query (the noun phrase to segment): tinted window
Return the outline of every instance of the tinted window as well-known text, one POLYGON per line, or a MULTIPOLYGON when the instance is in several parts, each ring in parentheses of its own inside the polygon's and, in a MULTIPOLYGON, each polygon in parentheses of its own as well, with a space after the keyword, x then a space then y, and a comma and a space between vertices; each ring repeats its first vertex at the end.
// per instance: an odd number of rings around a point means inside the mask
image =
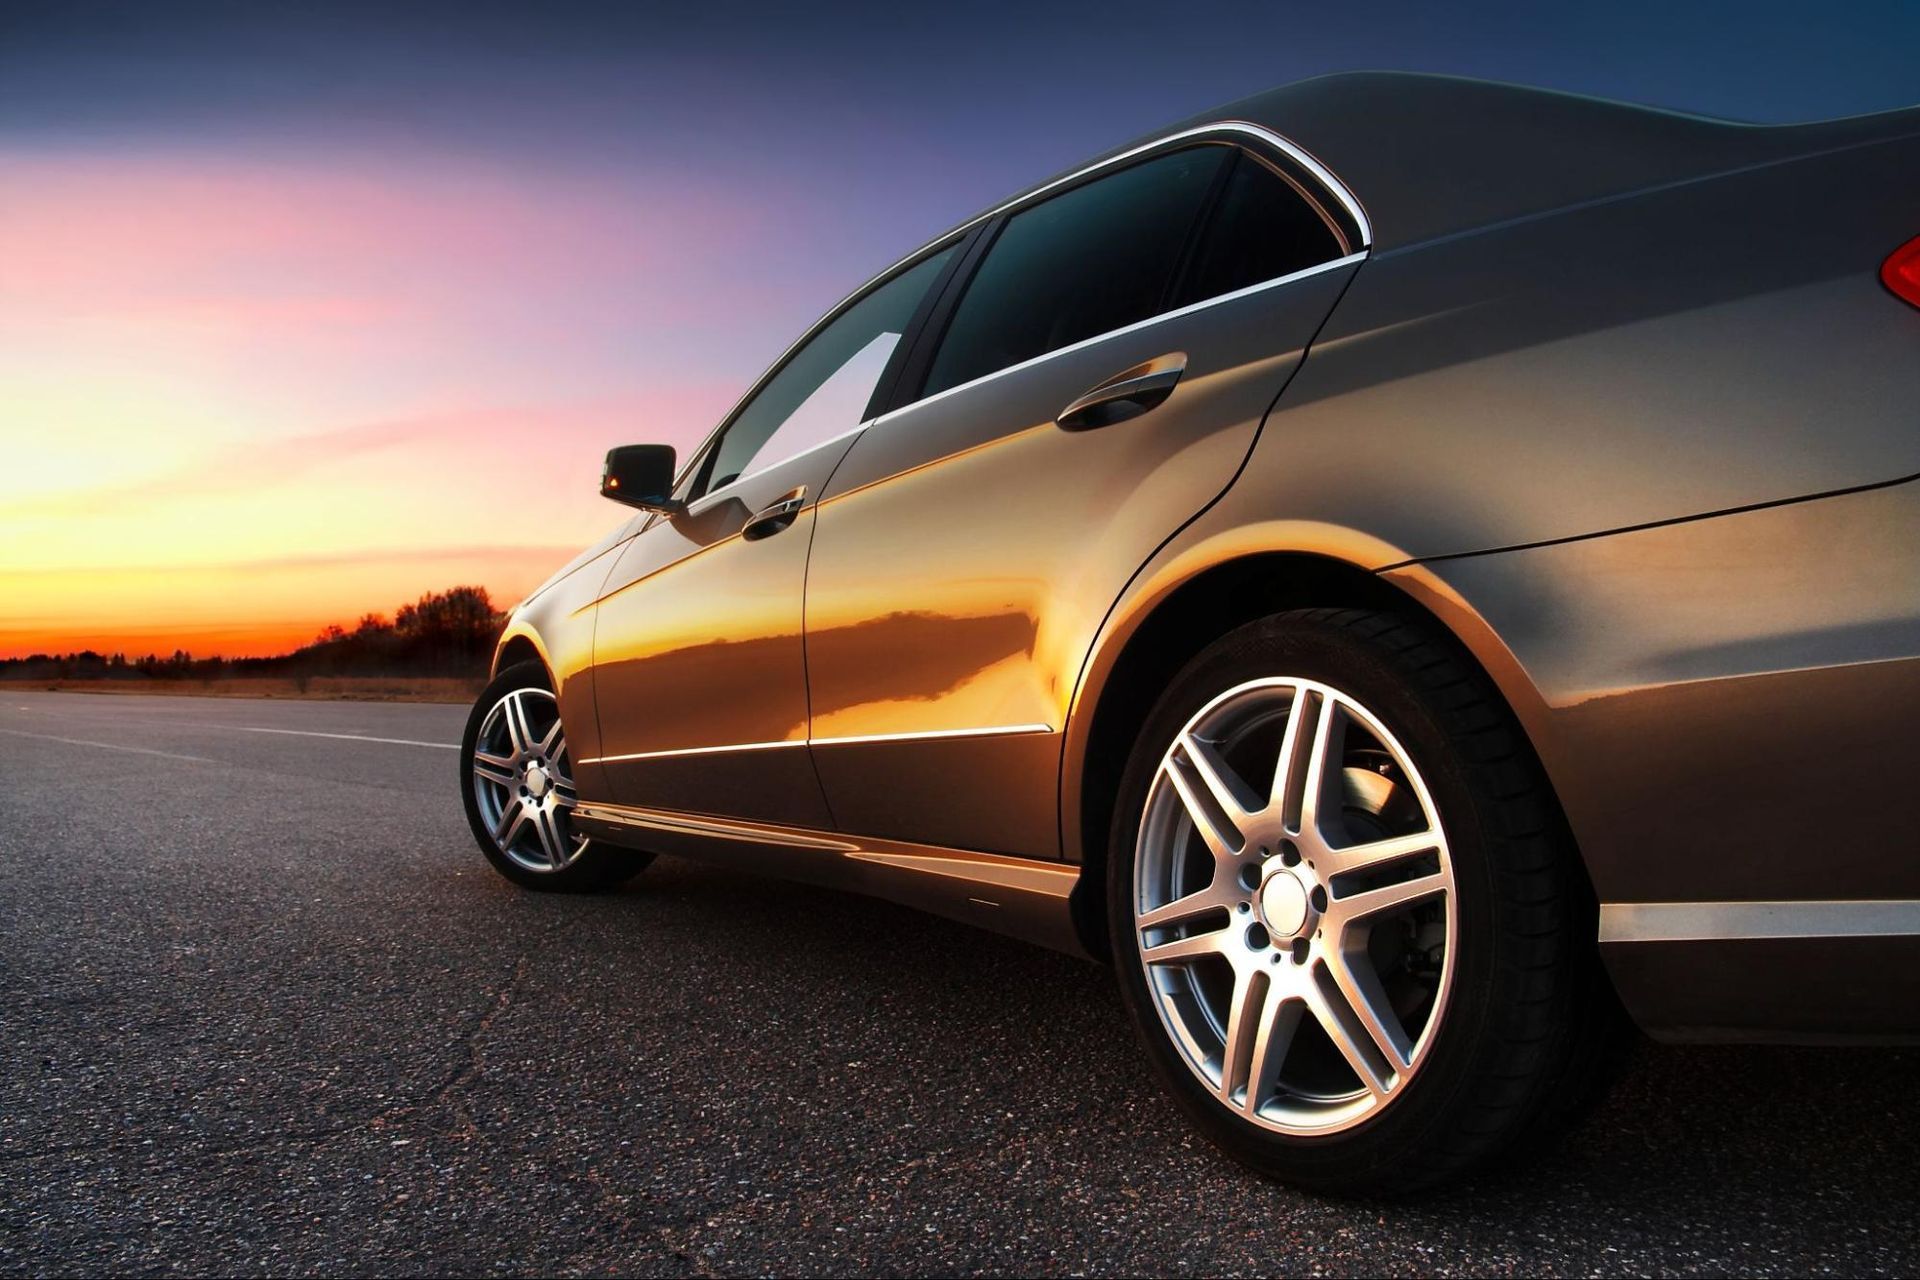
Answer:
POLYGON ((930 370, 924 394, 931 394, 1079 341, 1147 318, 1163 309, 1172 277, 1214 180, 1231 149, 1205 145, 1151 160, 1063 193, 1009 218, 966 290, 930 370))
POLYGON ((1188 272, 1181 301, 1199 301, 1283 276, 1341 256, 1340 245, 1320 215, 1285 178, 1252 155, 1239 154, 1215 212, 1212 216, 1188 272))
POLYGON ((719 442, 704 491, 709 491, 816 446, 859 425, 886 365, 922 299, 953 252, 951 247, 923 260, 872 291, 841 314, 790 358, 736 417, 719 442))

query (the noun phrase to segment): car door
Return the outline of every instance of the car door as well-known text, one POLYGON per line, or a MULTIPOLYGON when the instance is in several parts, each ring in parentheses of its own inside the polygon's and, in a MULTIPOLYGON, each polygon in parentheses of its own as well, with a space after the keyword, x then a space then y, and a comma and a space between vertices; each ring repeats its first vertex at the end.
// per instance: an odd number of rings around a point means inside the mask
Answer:
POLYGON ((1360 226, 1307 195, 1310 181, 1280 159, 1207 140, 1122 164, 998 216, 953 282, 927 329, 945 335, 914 352, 890 411, 863 432, 835 472, 819 507, 808 578, 806 647, 815 766, 839 827, 853 833, 1031 856, 1058 856, 1057 806, 1061 732, 1082 662, 1105 612, 1156 547, 1224 490, 1245 460, 1260 425, 1359 262, 1360 226))
POLYGON ((699 453, 678 484, 686 509, 654 520, 624 549, 602 589, 594 631, 595 693, 604 776, 614 801, 632 806, 737 817, 819 828, 832 826, 806 748, 808 713, 802 632, 803 584, 817 498, 857 433, 880 384, 905 358, 900 343, 954 253, 951 244, 922 255, 848 301, 781 360, 699 453))

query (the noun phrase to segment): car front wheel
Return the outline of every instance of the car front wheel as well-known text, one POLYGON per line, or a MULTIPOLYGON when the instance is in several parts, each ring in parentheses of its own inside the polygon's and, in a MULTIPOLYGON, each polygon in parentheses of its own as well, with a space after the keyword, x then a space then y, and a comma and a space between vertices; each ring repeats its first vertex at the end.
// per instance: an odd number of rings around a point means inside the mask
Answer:
POLYGON ((617 885, 646 867, 652 855, 593 843, 572 830, 571 815, 577 800, 572 761, 555 695, 539 662, 521 662, 502 671, 483 692, 472 708, 462 741, 460 774, 467 819, 480 848, 497 871, 517 884, 533 890, 564 892, 592 891, 617 885))
POLYGON ((1480 1166, 1548 1114, 1597 1007, 1591 901, 1550 792, 1517 726, 1485 679, 1424 629, 1390 615, 1350 609, 1282 613, 1230 633, 1186 666, 1152 711, 1125 773, 1110 849, 1109 911, 1122 993, 1159 1076, 1207 1135, 1228 1153, 1270 1176, 1321 1190, 1393 1194, 1424 1187, 1480 1166))

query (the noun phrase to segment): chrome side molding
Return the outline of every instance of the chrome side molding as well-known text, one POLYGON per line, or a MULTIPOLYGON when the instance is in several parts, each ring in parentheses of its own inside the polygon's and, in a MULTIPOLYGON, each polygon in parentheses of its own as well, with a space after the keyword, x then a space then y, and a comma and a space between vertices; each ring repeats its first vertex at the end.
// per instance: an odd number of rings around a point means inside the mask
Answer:
POLYGON ((1761 940, 1774 939, 1920 936, 1920 900, 1814 900, 1804 901, 1675 902, 1671 903, 1608 903, 1601 906, 1600 941, 1604 943, 1761 940))
POLYGON ((575 829, 591 838, 618 845, 681 856, 766 875, 867 894, 1016 937, 1071 954, 1087 957, 1071 918, 1069 898, 1080 878, 1080 868, 1069 864, 678 812, 583 801, 571 813, 575 829))
POLYGON ((593 764, 810 746, 826 746, 952 739, 991 736, 1021 736, 1056 732, 1051 725, 1030 724, 859 735, 835 736, 669 749, 593 757, 581 761, 582 764, 593 764))

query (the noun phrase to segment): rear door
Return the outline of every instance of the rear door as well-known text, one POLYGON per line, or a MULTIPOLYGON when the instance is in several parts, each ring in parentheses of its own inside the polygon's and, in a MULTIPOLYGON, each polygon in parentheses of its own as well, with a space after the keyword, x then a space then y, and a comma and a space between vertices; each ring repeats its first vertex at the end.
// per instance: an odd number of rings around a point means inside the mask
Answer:
POLYGON ((820 504, 808 574, 806 645, 815 765, 838 826, 848 832, 1032 856, 1058 856, 1057 795, 1061 730, 1082 660, 1105 612, 1157 546, 1225 489, 1245 459, 1261 422, 1358 263, 1358 228, 1327 211, 1284 159, 1203 138, 1097 172, 999 215, 975 242, 937 309, 894 394, 900 407, 871 424, 840 463, 820 504))

